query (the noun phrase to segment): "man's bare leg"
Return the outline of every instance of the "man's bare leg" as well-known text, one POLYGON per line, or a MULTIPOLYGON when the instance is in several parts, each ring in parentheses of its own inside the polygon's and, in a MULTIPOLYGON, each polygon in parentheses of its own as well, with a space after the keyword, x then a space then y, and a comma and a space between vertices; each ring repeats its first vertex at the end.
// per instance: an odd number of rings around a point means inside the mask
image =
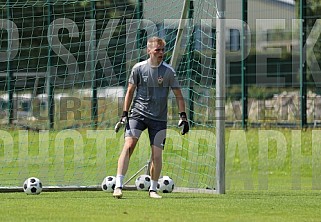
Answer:
POLYGON ((156 193, 157 188, 158 180, 160 176, 162 168, 162 149, 158 147, 153 145, 152 147, 151 164, 150 172, 151 176, 151 185, 149 191, 149 193, 150 197, 155 198, 161 198, 161 196, 156 193))
POLYGON ((137 138, 126 137, 125 140, 125 142, 121 153, 118 160, 118 165, 116 179, 116 184, 113 196, 117 198, 121 198, 122 196, 123 180, 126 173, 128 169, 130 158, 134 150, 138 140, 137 138))

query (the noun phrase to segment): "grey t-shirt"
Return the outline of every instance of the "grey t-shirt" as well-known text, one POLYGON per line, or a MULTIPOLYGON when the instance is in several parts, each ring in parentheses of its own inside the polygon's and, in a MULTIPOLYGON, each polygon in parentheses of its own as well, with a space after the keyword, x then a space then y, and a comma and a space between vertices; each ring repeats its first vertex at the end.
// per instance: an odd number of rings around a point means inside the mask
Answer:
POLYGON ((130 83, 136 85, 136 94, 133 100, 132 109, 132 113, 138 113, 148 118, 160 121, 167 121, 167 106, 169 91, 172 88, 180 88, 179 83, 176 78, 176 74, 174 70, 170 65, 163 61, 158 67, 152 67, 148 61, 149 60, 145 60, 136 64, 132 69, 132 71, 128 81, 130 83))

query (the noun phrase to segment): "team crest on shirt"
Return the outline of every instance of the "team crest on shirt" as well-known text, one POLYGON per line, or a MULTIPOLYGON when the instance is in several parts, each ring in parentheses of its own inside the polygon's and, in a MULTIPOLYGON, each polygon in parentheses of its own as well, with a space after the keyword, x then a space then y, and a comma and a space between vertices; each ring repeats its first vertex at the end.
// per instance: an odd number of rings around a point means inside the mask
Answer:
POLYGON ((164 77, 160 76, 158 78, 158 84, 161 85, 162 84, 164 79, 162 78, 164 77))
POLYGON ((146 82, 147 82, 148 78, 148 76, 143 76, 143 81, 146 82))

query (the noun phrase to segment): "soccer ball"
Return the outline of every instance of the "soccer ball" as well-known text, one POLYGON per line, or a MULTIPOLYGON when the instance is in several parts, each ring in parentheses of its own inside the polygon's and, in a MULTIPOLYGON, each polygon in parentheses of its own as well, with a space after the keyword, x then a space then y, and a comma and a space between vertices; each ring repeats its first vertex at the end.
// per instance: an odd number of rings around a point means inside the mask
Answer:
POLYGON ((112 176, 109 176, 105 177, 101 185, 103 191, 108 192, 113 192, 115 188, 116 184, 116 177, 112 176))
POLYGON ((23 189, 25 193, 29 195, 30 194, 40 194, 42 190, 42 182, 37 178, 35 177, 31 177, 26 180, 25 181, 23 185, 23 189))
POLYGON ((140 176, 136 178, 135 183, 135 187, 136 185, 137 190, 144 191, 150 190, 149 189, 151 185, 151 177, 148 175, 140 175, 140 176))
POLYGON ((173 191, 174 187, 174 181, 168 176, 164 176, 162 177, 158 180, 157 189, 159 192, 166 193, 171 193, 173 191))

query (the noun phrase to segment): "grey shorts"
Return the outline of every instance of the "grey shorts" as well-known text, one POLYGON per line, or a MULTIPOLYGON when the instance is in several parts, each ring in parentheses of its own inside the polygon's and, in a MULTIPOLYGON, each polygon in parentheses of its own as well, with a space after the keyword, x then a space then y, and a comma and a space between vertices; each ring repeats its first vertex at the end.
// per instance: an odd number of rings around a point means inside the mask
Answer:
POLYGON ((129 116, 129 120, 126 125, 125 132, 125 137, 132 137, 139 138, 142 132, 146 129, 148 129, 150 144, 158 147, 162 149, 164 149, 166 134, 167 122, 165 121, 159 121, 150 119, 140 115, 129 116))

